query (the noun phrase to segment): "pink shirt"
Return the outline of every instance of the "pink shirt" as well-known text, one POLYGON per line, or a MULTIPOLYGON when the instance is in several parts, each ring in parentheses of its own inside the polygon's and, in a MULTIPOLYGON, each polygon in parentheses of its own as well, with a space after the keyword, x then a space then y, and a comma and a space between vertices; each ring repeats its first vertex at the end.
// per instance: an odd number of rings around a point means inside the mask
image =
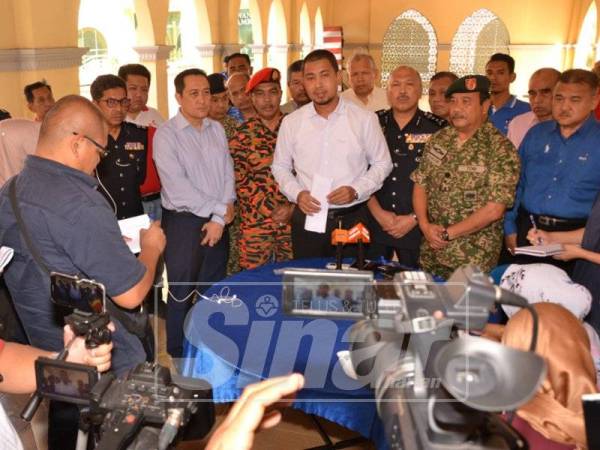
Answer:
POLYGON ((8 119, 0 122, 0 186, 2 186, 7 180, 21 171, 23 167, 26 156, 33 153, 36 149, 41 123, 25 119, 8 119))
POLYGON ((536 115, 532 111, 528 111, 513 118, 510 122, 508 126, 508 131, 507 138, 512 142, 514 146, 518 149, 528 130, 539 122, 536 115))

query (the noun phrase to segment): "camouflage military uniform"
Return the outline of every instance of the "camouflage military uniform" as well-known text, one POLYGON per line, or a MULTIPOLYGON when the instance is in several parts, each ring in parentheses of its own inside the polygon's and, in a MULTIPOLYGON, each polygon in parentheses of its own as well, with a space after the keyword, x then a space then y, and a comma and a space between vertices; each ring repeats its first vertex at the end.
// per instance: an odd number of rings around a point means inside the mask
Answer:
MULTIPOLYGON (((462 221, 489 202, 503 203, 508 208, 512 205, 520 170, 520 160, 514 147, 491 123, 487 122, 478 129, 474 135, 460 146, 458 142, 458 132, 452 127, 448 127, 435 134, 425 147, 424 156, 419 167, 411 176, 412 180, 423 187, 427 194, 427 209, 430 222, 447 227, 462 221)), ((501 219, 477 232, 451 240, 444 249, 434 250, 425 239, 421 247, 420 265, 424 270, 446 278, 458 267, 465 264, 475 264, 488 273, 496 264, 502 246, 503 232, 501 219)))
MULTIPOLYGON (((233 222, 229 224, 226 228, 229 235, 229 253, 227 267, 227 276, 240 271, 239 258, 239 243, 240 225, 241 221, 238 210, 236 213, 233 222)), ((228 141, 232 139, 239 124, 236 120, 227 115, 223 119, 219 121, 224 128, 228 141)))
POLYGON ((240 125, 240 123, 230 116, 226 115, 223 119, 219 121, 224 128, 226 135, 227 139, 230 140, 234 135, 238 126, 240 125))
POLYGON ((277 206, 290 204, 279 190, 270 169, 282 116, 276 129, 272 131, 263 124, 259 117, 250 118, 238 127, 235 136, 228 142, 234 163, 239 216, 241 220, 239 240, 239 261, 241 269, 251 269, 274 260, 279 261, 292 259, 291 234, 290 224, 278 224, 272 220, 271 213, 277 206))

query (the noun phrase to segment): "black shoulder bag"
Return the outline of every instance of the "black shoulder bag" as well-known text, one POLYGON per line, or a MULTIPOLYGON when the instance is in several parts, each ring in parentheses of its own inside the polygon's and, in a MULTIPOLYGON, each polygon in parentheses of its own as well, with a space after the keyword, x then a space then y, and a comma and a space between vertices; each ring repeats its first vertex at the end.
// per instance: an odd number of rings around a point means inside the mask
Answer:
MULTIPOLYGON (((147 360, 151 362, 154 358, 154 340, 152 330, 147 313, 141 310, 134 312, 126 312, 116 304, 109 298, 106 304, 106 308, 110 315, 115 318, 124 326, 126 330, 135 335, 141 342, 147 355, 147 360)), ((31 255, 37 264, 48 277, 51 272, 47 267, 32 240, 22 217, 16 194, 16 182, 18 175, 10 180, 8 188, 11 207, 15 216, 19 230, 31 255)))

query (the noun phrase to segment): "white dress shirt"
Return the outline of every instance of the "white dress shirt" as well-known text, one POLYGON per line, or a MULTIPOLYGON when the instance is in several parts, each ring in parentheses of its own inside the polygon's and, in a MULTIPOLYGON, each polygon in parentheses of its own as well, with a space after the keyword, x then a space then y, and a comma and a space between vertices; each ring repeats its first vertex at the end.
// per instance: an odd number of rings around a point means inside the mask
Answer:
POLYGON ((373 112, 384 109, 389 109, 390 107, 387 96, 386 90, 379 87, 375 86, 372 92, 367 97, 367 102, 366 104, 357 96, 352 88, 346 90, 341 93, 340 96, 352 102, 365 109, 373 112))
POLYGON ((382 186, 383 182, 392 169, 392 162, 387 145, 376 115, 359 107, 341 97, 336 108, 327 119, 318 114, 312 102, 285 117, 280 128, 272 165, 272 172, 284 195, 292 202, 296 203, 298 194, 304 190, 311 190, 313 174, 318 174, 333 180, 332 191, 342 186, 352 186, 358 194, 358 199, 350 204, 340 205, 330 205, 331 208, 348 207, 365 201, 382 186))

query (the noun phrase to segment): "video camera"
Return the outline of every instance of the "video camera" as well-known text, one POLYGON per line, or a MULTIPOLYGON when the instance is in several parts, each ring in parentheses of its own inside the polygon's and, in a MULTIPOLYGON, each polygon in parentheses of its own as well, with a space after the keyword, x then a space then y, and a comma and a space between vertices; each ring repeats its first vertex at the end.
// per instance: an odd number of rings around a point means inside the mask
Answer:
MULTIPOLYGON (((68 346, 55 359, 39 358, 35 361, 36 379, 36 391, 20 416, 27 421, 31 420, 43 398, 76 404, 80 406, 80 431, 77 448, 86 448, 87 437, 90 432, 96 444, 95 449, 106 450, 131 448, 152 449, 167 449, 176 437, 187 439, 200 439, 208 433, 214 423, 214 410, 211 387, 206 381, 175 376, 166 368, 154 363, 141 363, 123 379, 117 379, 111 372, 100 377, 95 367, 63 361, 68 353, 68 346)), ((110 318, 106 310, 106 296, 104 286, 94 281, 52 272, 51 277, 51 287, 52 301, 59 306, 73 311, 64 318, 76 336, 84 337, 86 348, 95 348, 111 341, 110 318)))
POLYGON ((209 432, 214 422, 214 414, 211 385, 202 380, 179 379, 173 382, 169 369, 156 364, 142 363, 132 370, 126 378, 117 379, 110 372, 99 378, 97 371, 93 367, 45 358, 38 358, 35 363, 38 394, 46 398, 82 405, 80 427, 84 432, 99 427, 95 436, 98 450, 126 449, 132 442, 140 448, 167 449, 180 431, 183 438, 201 438, 209 432), (184 433, 189 422, 193 420, 193 435, 184 433), (155 431, 139 434, 143 427, 150 427, 155 431))
POLYGON ((534 326, 531 350, 535 348, 537 337, 537 314, 524 298, 493 285, 488 276, 472 265, 457 270, 446 283, 436 283, 431 276, 423 272, 400 272, 390 281, 375 281, 372 272, 299 269, 283 270, 283 308, 286 313, 297 316, 348 319, 356 321, 350 330, 349 375, 373 387, 380 417, 384 424, 390 448, 410 450, 473 449, 528 449, 524 438, 496 413, 514 410, 533 396, 545 378, 546 369, 543 359, 534 353, 519 351, 463 332, 482 330, 495 303, 506 304, 526 308, 532 313, 534 326), (310 286, 319 286, 315 295, 309 300, 310 286))

